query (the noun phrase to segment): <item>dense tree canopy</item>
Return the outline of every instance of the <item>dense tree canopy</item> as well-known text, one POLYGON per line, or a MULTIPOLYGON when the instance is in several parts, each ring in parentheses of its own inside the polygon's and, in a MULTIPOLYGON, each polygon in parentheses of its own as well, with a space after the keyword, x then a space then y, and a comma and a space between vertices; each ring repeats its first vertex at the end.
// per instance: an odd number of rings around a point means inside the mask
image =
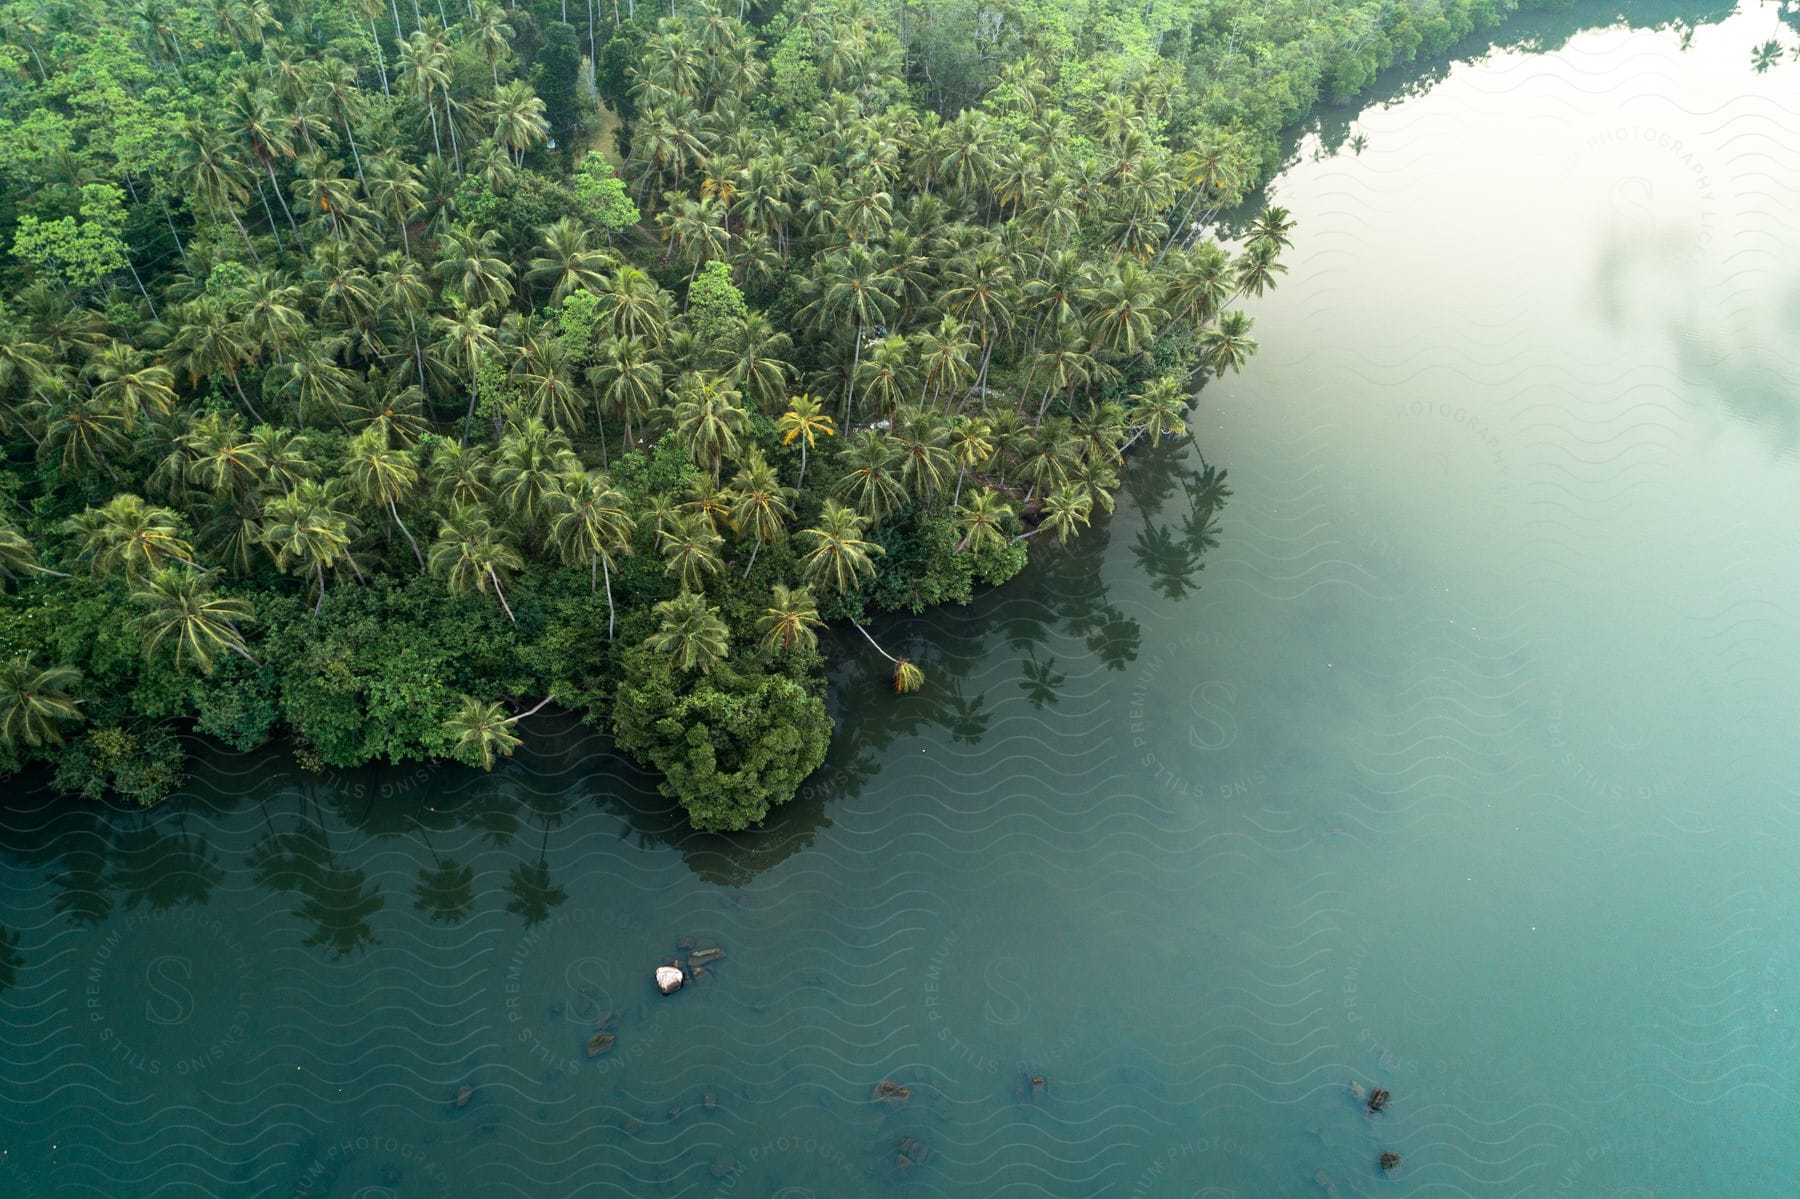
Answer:
MULTIPOLYGON (((66 790, 154 800, 179 783, 181 723, 240 748, 283 734, 310 765, 452 755, 488 768, 530 734, 525 709, 549 696, 612 728, 702 828, 743 828, 789 797, 826 751, 820 628, 874 611, 964 601, 1105 516, 1131 445, 1179 435, 1200 382, 1242 368, 1257 344, 1240 302, 1278 284, 1290 221, 1270 209, 1226 250, 1215 224, 1276 164, 1278 132, 1322 97, 1347 96, 1389 63, 1443 47, 1514 7, 1515 0, 931 0, 794 0, 754 4, 370 3, 228 0, 212 4, 49 1, 6 6, 0 80, 0 432, 0 771, 47 760, 66 790)), ((894 657, 895 686, 917 689, 922 667, 894 657)))

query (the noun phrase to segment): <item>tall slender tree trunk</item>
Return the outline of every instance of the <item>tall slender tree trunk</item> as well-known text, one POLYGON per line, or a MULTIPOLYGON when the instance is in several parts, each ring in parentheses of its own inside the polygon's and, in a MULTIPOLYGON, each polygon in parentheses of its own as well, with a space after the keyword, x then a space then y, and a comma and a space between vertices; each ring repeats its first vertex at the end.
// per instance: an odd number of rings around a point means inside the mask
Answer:
POLYGON ((454 116, 448 91, 444 98, 445 120, 453 147, 454 161, 459 177, 465 172, 460 154, 460 147, 455 125, 454 116))
POLYGON ((608 633, 609 641, 613 639, 614 634, 615 618, 613 599, 610 589, 610 570, 603 556, 601 562, 605 585, 605 591, 609 608, 609 618, 608 633))
POLYGON ((471 382, 471 396, 460 441, 461 446, 466 447, 466 443, 470 430, 477 402, 477 385, 472 375, 471 382))
POLYGON ((758 552, 759 552, 761 543, 760 539, 753 539, 753 550, 748 563, 743 577, 747 580, 752 569, 758 552))
POLYGON ((172 214, 167 204, 166 197, 158 197, 165 215, 165 219, 183 262, 186 266, 188 260, 184 246, 172 219, 172 214))
POLYGON ((608 460, 602 403, 597 392, 595 398, 595 407, 601 455, 603 468, 608 465, 608 460))
POLYGON ((802 466, 796 488, 803 487, 807 464, 808 438, 803 436, 801 440, 802 466))
POLYGON ((322 563, 315 561, 315 568, 318 590, 318 598, 315 604, 314 612, 315 618, 322 609, 323 601, 325 597, 326 581, 322 563))
POLYGON ((419 564, 422 568, 426 565, 424 557, 410 531, 398 514, 394 501, 390 496, 388 503, 392 517, 405 536, 414 552, 419 564))
POLYGON ((267 204, 267 195, 259 178, 257 184, 259 199, 265 210, 266 217, 270 225, 271 231, 277 242, 278 250, 286 249, 280 236, 278 223, 274 220, 272 208, 267 204))
POLYGON ((861 333, 862 324, 858 322, 855 327, 854 337, 853 365, 851 374, 847 382, 847 393, 842 424, 847 438, 850 426, 850 417, 854 396, 856 377, 860 363, 861 333))
POLYGON ((385 55, 380 40, 378 30, 372 15, 369 21, 384 97, 391 98, 391 93, 387 74, 385 68, 385 55))
POLYGON ((149 307, 153 320, 159 319, 154 302, 147 291, 128 255, 126 261, 127 266, 149 307))
POLYGON ((228 376, 240 400, 253 418, 259 424, 266 423, 248 399, 241 385, 237 371, 234 369, 228 372, 228 376))
POLYGON ((490 565, 486 571, 494 587, 497 596, 512 623, 516 624, 516 618, 507 601, 496 573, 490 565))
POLYGON ((360 154, 356 145, 349 121, 347 112, 340 115, 344 125, 348 143, 352 151, 360 183, 366 194, 367 190, 367 184, 360 158, 360 154))
POLYGON ((295 220, 285 200, 274 172, 272 159, 265 159, 265 164, 270 180, 271 188, 275 193, 293 232, 296 242, 304 245, 295 220))

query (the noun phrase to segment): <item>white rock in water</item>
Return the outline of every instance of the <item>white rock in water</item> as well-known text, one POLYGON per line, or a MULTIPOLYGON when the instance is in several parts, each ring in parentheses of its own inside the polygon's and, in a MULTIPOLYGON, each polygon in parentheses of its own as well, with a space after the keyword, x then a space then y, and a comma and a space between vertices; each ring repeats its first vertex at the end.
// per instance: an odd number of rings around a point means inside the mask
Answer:
POLYGON ((684 976, 679 968, 672 966, 665 965, 657 968, 655 975, 656 984, 663 995, 672 994, 680 989, 684 982, 684 976))

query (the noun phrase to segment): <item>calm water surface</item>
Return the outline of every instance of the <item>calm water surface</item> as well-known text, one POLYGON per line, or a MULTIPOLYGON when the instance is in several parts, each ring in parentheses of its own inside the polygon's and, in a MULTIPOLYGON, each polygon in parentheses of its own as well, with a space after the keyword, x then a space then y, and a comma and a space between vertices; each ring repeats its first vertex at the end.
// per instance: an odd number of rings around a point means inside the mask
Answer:
POLYGON ((1635 9, 1639 23, 1683 13, 1700 22, 1690 41, 1578 7, 1536 41, 1447 66, 1314 128, 1271 190, 1300 220, 1287 285, 1254 307, 1265 349, 1250 372, 1205 392, 1192 448, 1135 461, 1111 524, 999 594, 889 630, 928 666, 928 693, 896 700, 860 657, 834 681, 842 733, 828 765, 768 832, 736 844, 690 835, 603 740, 566 721, 535 721, 526 752, 492 775, 414 767, 307 776, 277 757, 203 751, 187 793, 145 818, 15 797, 0 833, 0 1193, 9 1196, 851 1196, 1792 1195, 1800 1175, 1799 739, 1800 577, 1800 61, 1753 74, 1750 51, 1779 28, 1770 6, 1635 9), (726 948, 707 981, 661 1001, 647 975, 687 937, 726 948), (1373 1119, 1349 1096, 1352 1082, 1394 1095, 1373 1119), (883 1078, 909 1088, 905 1103, 872 1098, 883 1078), (617 1039, 590 1059, 597 1020, 617 1039))

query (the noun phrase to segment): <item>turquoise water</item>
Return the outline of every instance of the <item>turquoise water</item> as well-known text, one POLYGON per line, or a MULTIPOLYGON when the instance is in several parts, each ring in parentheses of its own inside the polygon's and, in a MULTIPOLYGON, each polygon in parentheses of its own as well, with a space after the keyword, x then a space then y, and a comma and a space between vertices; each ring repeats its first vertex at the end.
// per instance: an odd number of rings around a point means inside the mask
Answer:
POLYGON ((1134 460, 1116 517, 1003 592, 886 630, 927 666, 925 694, 888 695, 884 667, 848 643, 833 692, 841 733, 827 765, 767 832, 736 843, 691 835, 605 741, 564 718, 534 719, 525 751, 491 776, 418 766, 309 777, 277 757, 201 749, 187 793, 145 817, 17 796, 0 835, 0 1193, 9 1196, 855 1196, 1792 1195, 1800 1006, 1795 565, 1800 518, 1800 62, 1753 74, 1750 49, 1777 30, 1772 7, 1707 8, 1685 51, 1676 31, 1615 27, 1579 6, 1538 41, 1432 71, 1302 137, 1272 192, 1300 221, 1284 287, 1254 306, 1264 350, 1248 373, 1207 390, 1194 421, 1197 447, 1134 460), (725 947, 708 980, 661 1000, 648 974, 687 937, 725 947), (1389 1110, 1366 1116, 1349 1085, 1391 1090, 1389 1110), (591 1059, 585 1047, 603 1013, 613 1044, 591 1059))

